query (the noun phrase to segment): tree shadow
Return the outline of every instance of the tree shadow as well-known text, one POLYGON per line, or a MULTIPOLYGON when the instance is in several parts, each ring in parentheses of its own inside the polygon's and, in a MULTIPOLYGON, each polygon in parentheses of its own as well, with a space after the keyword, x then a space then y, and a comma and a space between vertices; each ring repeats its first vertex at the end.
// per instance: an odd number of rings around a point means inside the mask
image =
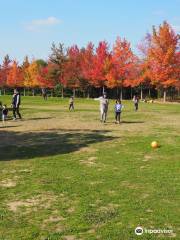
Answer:
POLYGON ((108 131, 95 131, 85 130, 77 131, 65 130, 59 129, 61 130, 53 130, 45 132, 31 132, 27 133, 8 131, 0 131, 0 135, 3 140, 0 144, 0 161, 4 161, 26 159, 31 159, 37 157, 45 157, 52 156, 60 154, 65 154, 73 152, 79 150, 83 147, 87 147, 92 144, 101 142, 108 141, 115 139, 115 137, 107 136, 108 131))

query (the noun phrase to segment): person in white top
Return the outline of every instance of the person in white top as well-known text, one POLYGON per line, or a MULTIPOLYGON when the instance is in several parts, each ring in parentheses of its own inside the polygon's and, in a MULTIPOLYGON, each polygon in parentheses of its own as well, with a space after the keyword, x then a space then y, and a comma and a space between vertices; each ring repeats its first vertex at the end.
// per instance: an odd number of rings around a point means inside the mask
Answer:
POLYGON ((100 102, 100 121, 105 123, 107 118, 108 107, 109 101, 107 98, 106 92, 105 94, 104 92, 103 96, 99 97, 100 98, 95 98, 95 100, 99 100, 100 102))

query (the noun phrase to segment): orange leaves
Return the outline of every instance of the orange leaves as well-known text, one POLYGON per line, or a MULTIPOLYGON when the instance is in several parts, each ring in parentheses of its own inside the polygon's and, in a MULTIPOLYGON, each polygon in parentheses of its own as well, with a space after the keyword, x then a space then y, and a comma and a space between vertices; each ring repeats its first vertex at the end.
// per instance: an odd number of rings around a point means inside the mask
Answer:
POLYGON ((38 63, 34 60, 28 67, 25 71, 24 80, 24 86, 27 87, 34 88, 32 87, 37 87, 38 85, 38 84, 39 68, 38 63))
POLYGON ((179 36, 174 33, 170 26, 166 21, 161 25, 157 31, 154 27, 153 29, 153 33, 151 41, 151 46, 149 49, 147 59, 148 59, 148 63, 150 67, 149 70, 154 83, 159 86, 165 88, 176 85, 179 80, 180 82, 178 74, 180 66, 178 60, 177 50, 179 46, 179 36))
POLYGON ((137 59, 133 53, 130 47, 130 43, 126 40, 122 40, 118 37, 113 47, 112 55, 111 59, 110 70, 107 75, 108 82, 107 83, 108 87, 112 88, 117 87, 127 86, 131 85, 131 81, 135 78, 136 72, 136 65, 137 59))
POLYGON ((11 87, 17 87, 22 86, 23 82, 23 78, 22 69, 19 67, 17 62, 15 61, 13 61, 11 68, 10 68, 8 73, 7 76, 7 85, 11 87))
POLYGON ((2 66, 0 66, 0 87, 8 86, 12 87, 17 86, 24 86, 32 88, 37 87, 47 87, 51 88, 59 83, 66 87, 73 88, 78 88, 82 90, 87 89, 90 85, 94 87, 102 87, 106 86, 110 88, 121 87, 134 87, 140 85, 148 86, 153 85, 157 88, 180 87, 180 39, 179 35, 176 35, 168 23, 165 22, 158 28, 153 27, 153 31, 152 34, 147 34, 144 40, 138 46, 141 52, 141 58, 136 56, 132 50, 129 42, 125 39, 117 38, 111 50, 107 41, 100 41, 96 49, 91 42, 84 48, 79 49, 77 45, 74 45, 67 49, 60 43, 57 48, 54 43, 52 46, 52 52, 47 63, 42 60, 34 60, 30 63, 27 57, 20 67, 15 60, 12 64, 8 56, 5 57, 2 66))

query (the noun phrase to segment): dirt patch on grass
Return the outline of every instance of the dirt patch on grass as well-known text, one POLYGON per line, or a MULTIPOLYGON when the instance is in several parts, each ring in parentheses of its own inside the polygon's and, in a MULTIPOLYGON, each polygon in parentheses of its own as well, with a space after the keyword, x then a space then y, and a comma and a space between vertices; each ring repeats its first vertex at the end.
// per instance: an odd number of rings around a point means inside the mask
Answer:
POLYGON ((84 164, 89 167, 96 165, 95 159, 96 161, 97 157, 92 156, 92 157, 87 158, 89 159, 83 160, 78 161, 82 164, 84 164))
POLYGON ((142 199, 145 199, 149 197, 149 194, 147 193, 143 193, 141 196, 142 199))
POLYGON ((7 179, 0 182, 0 187, 8 188, 15 187, 17 183, 16 182, 16 181, 11 179, 7 179))
POLYGON ((71 213, 75 212, 75 207, 71 207, 67 209, 67 213, 71 214, 71 213))
POLYGON ((76 240, 76 237, 73 235, 67 235, 69 236, 64 236, 63 239, 66 240, 76 240))
POLYGON ((152 159, 152 156, 148 155, 145 155, 143 160, 144 162, 148 161, 152 159))
POLYGON ((61 216, 50 216, 48 219, 44 220, 44 223, 54 223, 59 222, 64 220, 66 219, 61 216))
POLYGON ((126 187, 130 189, 135 189, 140 188, 142 187, 137 184, 128 182, 129 181, 122 181, 121 184, 121 186, 126 187))
POLYGON ((90 147, 83 147, 79 149, 79 150, 75 152, 76 154, 83 153, 93 153, 97 151, 97 149, 90 147))
POLYGON ((91 185, 93 186, 94 185, 102 184, 104 182, 100 181, 91 181, 90 184, 91 185))
POLYGON ((147 209, 146 212, 149 213, 153 213, 153 210, 151 209, 147 209))
POLYGON ((33 211, 37 211, 38 209, 45 208, 45 209, 49 208, 53 204, 56 199, 56 196, 55 196, 50 193, 43 193, 45 194, 38 195, 29 199, 21 200, 12 201, 7 203, 8 208, 12 211, 15 212, 16 212, 22 207, 24 207, 26 209, 25 212, 26 213, 33 211))
POLYGON ((96 233, 96 229, 94 228, 91 229, 86 232, 89 234, 95 234, 96 233))

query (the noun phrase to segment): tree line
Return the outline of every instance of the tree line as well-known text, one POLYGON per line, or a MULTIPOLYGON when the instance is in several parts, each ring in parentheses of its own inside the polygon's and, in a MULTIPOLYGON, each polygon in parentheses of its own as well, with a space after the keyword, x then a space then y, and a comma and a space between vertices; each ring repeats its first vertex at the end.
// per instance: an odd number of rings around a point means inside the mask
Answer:
POLYGON ((37 88, 46 88, 50 89, 52 93, 58 88, 63 98, 65 89, 71 89, 74 95, 78 91, 90 97, 91 93, 91 89, 101 89, 101 91, 106 91, 112 89, 116 92, 117 97, 123 98, 123 93, 127 93, 126 89, 140 89, 141 98, 143 98, 143 89, 149 90, 149 96, 151 91, 155 91, 163 92, 164 100, 166 100, 166 93, 170 91, 179 93, 180 89, 180 36, 174 32, 172 28, 166 21, 157 28, 153 27, 152 32, 147 34, 143 40, 139 43, 138 48, 141 51, 139 57, 132 51, 130 43, 125 39, 117 37, 112 49, 106 41, 100 41, 96 49, 92 42, 89 42, 86 47, 80 48, 76 45, 65 48, 61 42, 57 46, 53 43, 51 49, 51 53, 47 61, 40 59, 34 59, 31 61, 26 57, 20 66, 16 60, 12 60, 6 54, 0 67, 0 88, 5 91, 5 89, 17 87, 34 91, 37 88))

